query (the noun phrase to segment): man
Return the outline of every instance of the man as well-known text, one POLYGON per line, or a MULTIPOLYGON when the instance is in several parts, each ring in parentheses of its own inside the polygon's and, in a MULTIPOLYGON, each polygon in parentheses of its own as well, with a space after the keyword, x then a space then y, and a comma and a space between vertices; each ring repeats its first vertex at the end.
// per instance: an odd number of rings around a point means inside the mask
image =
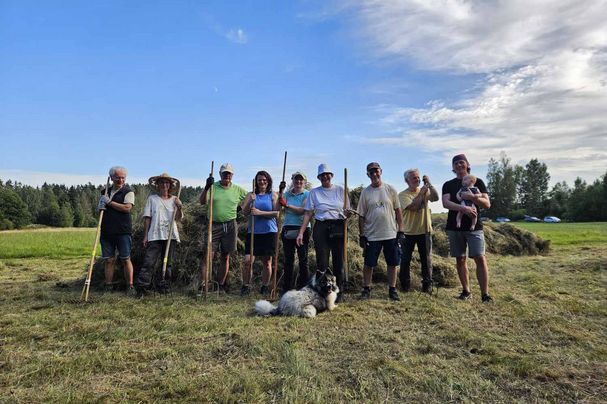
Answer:
POLYGON ((461 205, 457 198, 457 194, 462 186, 462 180, 470 171, 470 166, 465 154, 460 154, 453 157, 452 162, 452 168, 457 177, 444 183, 442 190, 442 200, 444 208, 449 210, 446 228, 449 240, 451 256, 455 257, 459 279, 462 285, 462 291, 458 298, 462 300, 468 300, 471 296, 469 285, 469 278, 466 257, 466 249, 468 249, 468 256, 474 259, 476 266, 476 273, 481 292, 482 302, 489 302, 493 300, 488 292, 488 284, 489 280, 487 263, 485 255, 485 246, 482 222, 478 219, 475 228, 471 230, 471 218, 479 217, 479 209, 489 209, 490 201, 484 181, 477 179, 476 186, 481 193, 476 194, 469 191, 460 193, 461 198, 472 202, 473 206, 461 205), (457 212, 461 212, 464 216, 460 227, 457 226, 457 212))
POLYGON ((108 171, 113 184, 108 196, 102 195, 98 206, 98 210, 105 210, 101 228, 100 241, 102 249, 102 257, 104 261, 105 277, 105 291, 108 292, 114 289, 113 277, 114 273, 115 253, 118 249, 118 255, 123 265, 124 275, 127 286, 127 296, 135 296, 136 292, 133 286, 133 266, 130 258, 132 241, 132 223, 131 210, 135 201, 134 192, 126 186, 127 169, 116 165, 108 171))
POLYGON ((437 190, 431 185, 428 175, 423 176, 424 185, 420 188, 420 171, 415 168, 404 171, 404 178, 408 188, 399 193, 399 200, 403 214, 403 218, 405 239, 402 245, 403 254, 401 258, 400 275, 401 289, 406 292, 410 292, 410 263, 416 244, 420 256, 422 280, 422 292, 432 294, 432 268, 431 264, 432 230, 431 213, 428 205, 429 201, 439 201, 437 190))
POLYGON ((397 191, 391 186, 382 182, 381 177, 382 171, 379 163, 373 162, 367 165, 367 176, 371 179, 371 184, 363 190, 360 196, 357 212, 359 216, 360 244, 364 251, 363 288, 361 295, 361 299, 369 299, 371 290, 371 283, 373 270, 377 263, 381 250, 383 249, 387 267, 389 287, 389 299, 396 301, 400 300, 396 290, 397 266, 399 261, 398 238, 404 238, 401 212, 397 191))
MULTIPOLYGON (((212 240, 213 258, 216 252, 220 252, 221 256, 221 263, 217 281, 221 290, 227 293, 229 288, 227 281, 229 270, 230 258, 230 254, 236 251, 237 241, 237 226, 236 222, 237 210, 240 204, 246 197, 247 191, 241 187, 231 182, 234 174, 234 169, 230 163, 225 163, 220 168, 220 181, 215 182, 211 175, 207 178, 205 187, 199 199, 202 206, 208 204, 208 192, 213 186, 213 213, 212 240)), ((203 259, 201 267, 202 279, 204 283, 206 271, 206 259, 203 259)), ((202 283, 197 291, 200 297, 205 289, 202 283)))

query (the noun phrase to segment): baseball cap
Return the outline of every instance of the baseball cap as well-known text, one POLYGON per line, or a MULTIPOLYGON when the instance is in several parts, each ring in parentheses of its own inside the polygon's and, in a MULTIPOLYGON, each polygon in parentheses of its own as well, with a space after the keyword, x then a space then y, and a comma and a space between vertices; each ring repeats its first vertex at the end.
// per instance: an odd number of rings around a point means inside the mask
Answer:
POLYGON ((231 164, 229 163, 224 163, 220 168, 220 174, 224 172, 228 172, 234 174, 234 170, 231 164))

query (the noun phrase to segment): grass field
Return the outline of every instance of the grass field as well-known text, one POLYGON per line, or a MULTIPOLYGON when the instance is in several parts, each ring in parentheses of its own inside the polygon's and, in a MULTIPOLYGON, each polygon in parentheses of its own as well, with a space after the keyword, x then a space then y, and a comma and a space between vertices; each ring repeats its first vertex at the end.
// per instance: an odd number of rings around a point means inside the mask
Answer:
POLYGON ((533 232, 537 234, 542 238, 551 240, 552 245, 562 246, 571 245, 586 245, 607 243, 607 223, 603 222, 581 223, 541 223, 511 222, 515 225, 533 232))
POLYGON ((554 249, 549 255, 529 257, 489 256, 494 304, 481 305, 475 281, 472 301, 456 301, 457 289, 441 289, 432 297, 415 292, 406 294, 399 303, 388 302, 384 285, 375 285, 371 301, 360 301, 353 295, 332 313, 324 313, 312 321, 296 318, 260 318, 250 315, 256 297, 245 299, 233 295, 211 296, 207 302, 195 300, 184 293, 141 300, 127 299, 120 294, 100 295, 94 292, 92 304, 78 304, 79 288, 56 288, 57 280, 73 280, 83 275, 94 233, 72 232, 61 248, 59 232, 39 232, 31 237, 26 233, 0 232, 0 279, 4 287, 0 299, 0 402, 166 401, 227 402, 324 402, 328 401, 401 402, 419 401, 518 402, 604 402, 607 395, 607 260, 607 242, 601 240, 605 233, 594 224, 564 224, 537 229, 553 240, 554 249), (17 251, 16 240, 40 254, 34 257, 17 251), (65 249, 66 253, 48 252, 65 249))

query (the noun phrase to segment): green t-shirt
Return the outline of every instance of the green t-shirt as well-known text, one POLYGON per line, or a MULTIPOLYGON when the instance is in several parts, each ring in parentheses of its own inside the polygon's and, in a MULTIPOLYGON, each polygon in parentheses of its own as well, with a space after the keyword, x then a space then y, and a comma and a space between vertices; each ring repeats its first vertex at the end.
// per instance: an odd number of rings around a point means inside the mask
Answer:
MULTIPOLYGON (((247 194, 247 191, 241 187, 233 183, 227 188, 222 186, 218 180, 213 186, 213 222, 226 222, 235 219, 237 216, 237 207, 245 198, 247 194)), ((209 197, 209 193, 207 193, 207 202, 209 197)))

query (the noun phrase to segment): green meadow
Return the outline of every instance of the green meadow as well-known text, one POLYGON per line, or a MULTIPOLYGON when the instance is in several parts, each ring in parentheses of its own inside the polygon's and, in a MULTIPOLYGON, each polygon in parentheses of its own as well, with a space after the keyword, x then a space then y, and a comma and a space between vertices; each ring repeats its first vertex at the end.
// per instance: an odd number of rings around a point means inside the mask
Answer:
POLYGON ((517 224, 552 240, 552 251, 547 255, 521 257, 488 255, 494 304, 482 304, 472 275, 473 299, 465 302, 455 299, 460 289, 439 289, 432 297, 418 292, 401 294, 402 302, 389 302, 385 284, 374 285, 371 301, 360 301, 355 290, 334 312, 321 314, 315 319, 285 318, 261 318, 251 315, 256 296, 244 299, 235 294, 210 296, 207 300, 196 300, 186 291, 138 300, 125 298, 121 293, 101 294, 93 289, 89 304, 79 302, 81 283, 75 282, 84 275, 94 236, 94 230, 47 230, 0 232, 0 280, 4 288, 0 298, 0 402, 158 402, 162 401, 217 402, 553 402, 604 402, 607 395, 607 237, 604 224, 597 223, 517 224))

